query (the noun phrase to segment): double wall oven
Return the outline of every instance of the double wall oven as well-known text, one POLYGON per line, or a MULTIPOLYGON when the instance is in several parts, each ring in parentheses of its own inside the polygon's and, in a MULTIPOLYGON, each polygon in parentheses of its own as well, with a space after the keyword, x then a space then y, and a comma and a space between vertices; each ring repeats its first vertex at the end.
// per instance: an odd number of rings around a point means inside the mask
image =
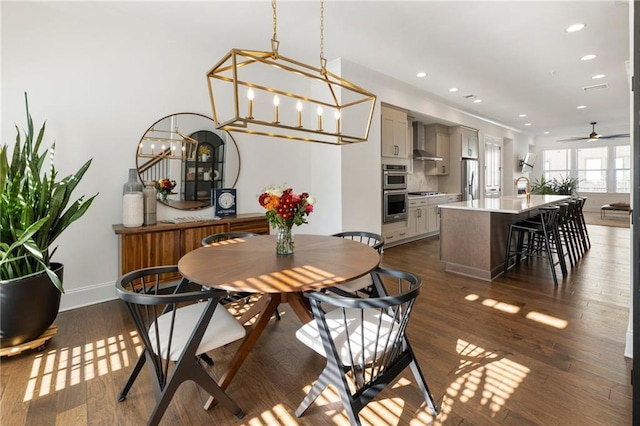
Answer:
POLYGON ((383 208, 383 223, 407 220, 408 215, 408 197, 407 184, 408 174, 406 165, 397 165, 383 164, 382 169, 383 208))

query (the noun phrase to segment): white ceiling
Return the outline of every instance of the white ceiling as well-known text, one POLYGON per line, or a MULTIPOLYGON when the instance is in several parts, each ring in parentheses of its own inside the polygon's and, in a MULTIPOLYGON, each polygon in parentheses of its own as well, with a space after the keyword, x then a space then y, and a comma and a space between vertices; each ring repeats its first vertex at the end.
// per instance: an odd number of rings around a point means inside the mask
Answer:
MULTIPOLYGON (((324 7, 324 53, 327 60, 342 57, 412 85, 453 106, 537 137, 562 138, 588 135, 591 130, 590 121, 598 122, 596 129, 601 135, 629 132, 630 90, 626 63, 629 59, 629 5, 627 1, 350 1, 326 0, 324 7), (587 24, 581 32, 567 33, 564 29, 575 22, 587 24), (607 82, 609 88, 584 92, 583 87, 607 82), (472 94, 484 101, 477 105, 463 96, 472 94), (598 55, 593 61, 581 61, 580 57, 590 53, 598 55), (415 76, 418 71, 427 71, 428 77, 420 79, 415 76), (594 74, 605 74, 607 78, 592 80, 594 74), (461 90, 451 94, 448 89, 455 86, 461 90), (575 109, 579 105, 587 105, 585 109, 575 109)), ((102 6, 117 9, 132 18, 143 19, 145 24, 169 28, 187 42, 227 49, 235 48, 269 50, 272 31, 272 10, 270 1, 160 2, 110 3, 102 6)), ((320 1, 278 1, 277 6, 277 35, 282 55, 319 66, 320 37, 319 33, 320 1)), ((212 58, 212 64, 220 58, 212 58)))

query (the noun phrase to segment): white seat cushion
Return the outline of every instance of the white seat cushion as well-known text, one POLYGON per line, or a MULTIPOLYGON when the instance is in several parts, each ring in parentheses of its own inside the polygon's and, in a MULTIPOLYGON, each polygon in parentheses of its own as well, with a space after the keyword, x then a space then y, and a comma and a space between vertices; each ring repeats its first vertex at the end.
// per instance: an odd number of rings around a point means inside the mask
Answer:
POLYGON ((366 275, 357 279, 349 281, 345 283, 334 286, 340 289, 347 292, 354 293, 372 285, 372 280, 370 275, 366 275))
MULTIPOLYGON (((201 354, 235 341, 245 336, 246 330, 220 303, 215 310, 198 348, 195 354, 201 354)), ((178 309, 176 313, 173 337, 171 344, 170 360, 177 361, 181 353, 205 308, 208 303, 196 303, 178 309)), ((159 326, 161 345, 163 352, 162 357, 166 359, 167 344, 170 333, 171 319, 172 313, 170 312, 159 317, 157 321, 159 326)), ((159 353, 156 346, 156 329, 154 323, 149 330, 149 337, 155 353, 159 353)))
MULTIPOLYGON (((376 309, 358 309, 348 308, 345 309, 349 339, 354 363, 360 365, 365 365, 378 358, 384 352, 384 347, 388 342, 392 343, 396 337, 399 325, 388 315, 382 313, 382 321, 378 336, 378 325, 380 321, 380 311, 376 309), (364 311, 364 324, 361 328, 360 313, 364 311), (364 348, 361 342, 364 328, 364 348), (364 364, 361 360, 364 349, 364 364)), ((333 339, 337 351, 342 363, 347 366, 352 363, 347 342, 347 335, 344 328, 343 309, 335 309, 325 314, 325 318, 333 339)), ((314 320, 306 324, 296 332, 296 337, 303 343, 321 355, 326 357, 316 321, 314 320)))

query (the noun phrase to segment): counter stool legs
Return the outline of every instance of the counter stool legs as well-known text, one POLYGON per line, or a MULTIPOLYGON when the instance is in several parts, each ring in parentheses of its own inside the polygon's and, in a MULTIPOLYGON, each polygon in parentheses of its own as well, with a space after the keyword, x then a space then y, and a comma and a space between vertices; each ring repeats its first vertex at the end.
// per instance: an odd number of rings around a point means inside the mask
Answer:
POLYGON ((583 232, 584 237, 585 251, 591 248, 590 238, 589 237, 587 228, 586 223, 583 212, 583 208, 586 202, 586 197, 581 197, 577 199, 578 203, 578 219, 579 225, 583 232))
POLYGON ((510 265, 511 259, 515 258, 515 265, 519 264, 522 256, 533 256, 546 257, 550 266, 555 286, 558 286, 557 275, 554 267, 559 263, 564 277, 568 275, 558 228, 558 213, 561 208, 557 207, 544 207, 540 209, 540 221, 535 221, 525 220, 509 225, 507 246, 505 255, 504 274, 506 275, 510 265), (513 232, 517 233, 517 248, 512 250, 513 232), (558 262, 554 262, 553 255, 554 251, 558 258, 558 262), (544 250, 544 254, 540 253, 544 250))

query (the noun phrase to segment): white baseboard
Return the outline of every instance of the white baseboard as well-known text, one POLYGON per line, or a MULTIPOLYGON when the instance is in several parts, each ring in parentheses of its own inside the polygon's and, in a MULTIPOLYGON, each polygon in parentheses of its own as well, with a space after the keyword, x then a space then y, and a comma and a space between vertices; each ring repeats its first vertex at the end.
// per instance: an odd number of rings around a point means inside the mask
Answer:
POLYGON ((112 300, 116 298, 115 289, 115 281, 112 282, 83 287, 79 289, 75 289, 67 290, 62 296, 59 311, 64 311, 107 301, 112 300))

